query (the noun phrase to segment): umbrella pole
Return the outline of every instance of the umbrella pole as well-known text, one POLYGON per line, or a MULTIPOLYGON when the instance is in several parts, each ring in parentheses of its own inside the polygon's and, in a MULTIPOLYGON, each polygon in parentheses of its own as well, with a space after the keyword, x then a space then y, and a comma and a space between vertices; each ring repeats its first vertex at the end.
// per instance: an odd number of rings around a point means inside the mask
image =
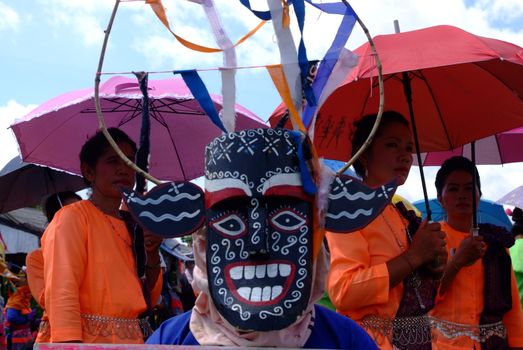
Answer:
MULTIPOLYGON (((408 105, 409 113, 413 135, 416 151, 416 155, 421 179, 427 218, 428 221, 431 221, 431 213, 426 184, 421 156, 419 140, 414 114, 412 102, 412 90, 410 80, 407 72, 402 72, 402 82, 404 89, 404 93, 408 105)), ((398 33, 400 32, 399 24, 398 20, 395 20, 394 23, 395 32, 398 33)))
POLYGON ((471 141, 471 160, 473 165, 472 174, 472 189, 473 193, 472 198, 472 206, 473 210, 472 223, 472 227, 471 232, 473 236, 478 236, 479 232, 478 224, 477 219, 477 207, 476 194, 475 196, 476 190, 476 162, 475 145, 475 141, 471 141))
POLYGON ((423 167, 423 163, 421 157, 419 139, 416 126, 413 108, 412 101, 412 93, 410 81, 408 73, 404 72, 402 74, 402 83, 404 88, 404 92, 408 105, 411 124, 416 151, 416 155, 421 179, 423 193, 425 205, 427 216, 427 220, 431 222, 431 213, 426 184, 423 167))

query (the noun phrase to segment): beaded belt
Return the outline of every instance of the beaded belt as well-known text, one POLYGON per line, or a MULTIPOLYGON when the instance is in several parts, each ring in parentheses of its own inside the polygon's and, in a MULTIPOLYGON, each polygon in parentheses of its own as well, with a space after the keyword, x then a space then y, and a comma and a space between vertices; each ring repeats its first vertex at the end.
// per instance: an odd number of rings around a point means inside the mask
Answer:
MULTIPOLYGON (((140 339, 149 337, 153 332, 147 318, 122 318, 89 314, 81 314, 82 331, 91 335, 96 336, 106 337, 114 335, 121 339, 140 339)), ((50 330, 49 320, 42 320, 39 328, 39 332, 44 335, 49 336, 50 330)))
POLYGON ((362 326, 367 330, 372 330, 374 335, 383 336, 387 338, 394 344, 398 344, 403 346, 412 345, 418 345, 430 343, 432 339, 431 334, 430 321, 427 315, 408 317, 385 318, 374 315, 366 315, 362 321, 362 326))
POLYGON ((457 323, 441 319, 435 317, 431 317, 431 322, 433 327, 442 333, 443 336, 450 339, 458 337, 465 336, 477 342, 484 342, 492 336, 497 336, 504 339, 507 335, 506 329, 502 321, 488 324, 474 325, 457 323))

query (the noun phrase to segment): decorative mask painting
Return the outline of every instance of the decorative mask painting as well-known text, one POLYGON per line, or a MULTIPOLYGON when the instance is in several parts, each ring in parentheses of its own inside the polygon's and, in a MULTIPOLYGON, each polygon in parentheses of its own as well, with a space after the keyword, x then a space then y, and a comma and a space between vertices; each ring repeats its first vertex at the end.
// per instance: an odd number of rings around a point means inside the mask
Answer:
MULTIPOLYGON (((195 185, 189 183, 163 184, 143 197, 133 192, 124 191, 129 209, 144 228, 162 236, 171 237, 187 235, 206 224, 206 257, 210 296, 222 317, 239 330, 269 331, 284 329, 298 320, 307 308, 311 291, 315 245, 322 244, 322 237, 316 221, 318 217, 315 198, 304 185, 312 177, 307 165, 305 144, 297 133, 284 129, 251 129, 222 135, 209 144, 206 149, 205 193, 195 185)), ((375 189, 368 188, 355 178, 336 176, 333 183, 325 216, 326 229, 338 232, 350 232, 365 225, 381 212, 394 193, 395 183, 375 189)))

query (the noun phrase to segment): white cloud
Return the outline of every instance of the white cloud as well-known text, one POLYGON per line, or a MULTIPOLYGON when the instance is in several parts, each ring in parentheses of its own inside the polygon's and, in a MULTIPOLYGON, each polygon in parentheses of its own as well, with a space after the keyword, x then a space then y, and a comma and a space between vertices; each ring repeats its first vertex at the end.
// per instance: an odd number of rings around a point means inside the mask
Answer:
POLYGON ((20 17, 18 13, 12 8, 8 6, 2 2, 0 2, 0 32, 4 30, 9 30, 7 29, 15 30, 19 27, 20 21, 20 17))
POLYGON ((13 132, 8 127, 18 118, 22 117, 36 107, 35 105, 29 105, 25 106, 20 104, 13 100, 9 100, 6 105, 0 107, 0 138, 2 146, 0 153, 0 169, 10 160, 18 154, 18 147, 13 132))
MULTIPOLYGON (((394 32, 393 20, 398 18, 402 32, 409 30, 440 24, 448 24, 460 27, 475 34, 497 38, 523 45, 523 29, 512 26, 508 22, 498 21, 493 25, 492 20, 496 18, 509 18, 506 16, 520 16, 523 12, 523 2, 516 0, 499 0, 493 1, 482 0, 467 8, 464 1, 450 0, 437 1, 397 0, 370 1, 354 0, 350 3, 367 26, 372 36, 394 32)), ((174 68, 173 64, 192 62, 192 68, 213 64, 219 67, 222 59, 219 53, 212 58, 207 54, 192 51, 178 44, 151 12, 148 14, 142 10, 139 16, 135 16, 135 33, 129 33, 134 37, 133 48, 142 54, 156 68, 162 67, 168 69, 174 68), (136 42, 143 42, 147 44, 147 49, 141 49, 136 42), (150 40, 152 31, 154 40, 150 40)), ((164 4, 168 9, 168 17, 175 32, 185 38, 199 44, 215 47, 213 36, 202 8, 198 5, 186 0, 165 0, 164 4)), ((310 6, 306 6, 305 39, 308 54, 311 59, 321 59, 333 40, 342 16, 324 14, 310 6)), ((245 66, 271 64, 280 62, 272 24, 268 22, 261 30, 237 48, 238 63, 245 66)), ((237 40, 260 21, 237 1, 215 1, 225 28, 232 41, 237 40)), ((348 43, 348 48, 355 48, 367 40, 357 25, 348 43)), ((296 44, 299 39, 299 33, 293 12, 291 14, 292 28, 296 44)), ((267 10, 266 1, 251 1, 251 5, 258 10, 267 10)))
POLYGON ((488 13, 489 17, 497 20, 510 21, 520 18, 523 16, 523 3, 519 0, 498 0, 494 1, 488 0, 480 0, 473 6, 483 9, 488 13))
POLYGON ((108 20, 114 2, 102 0, 92 0, 88 1, 80 0, 49 0, 47 1, 40 1, 43 11, 43 15, 46 20, 53 25, 55 31, 55 35, 63 35, 64 32, 70 32, 75 33, 81 37, 85 46, 99 45, 102 41, 104 34, 103 29, 107 24, 102 22, 108 20))

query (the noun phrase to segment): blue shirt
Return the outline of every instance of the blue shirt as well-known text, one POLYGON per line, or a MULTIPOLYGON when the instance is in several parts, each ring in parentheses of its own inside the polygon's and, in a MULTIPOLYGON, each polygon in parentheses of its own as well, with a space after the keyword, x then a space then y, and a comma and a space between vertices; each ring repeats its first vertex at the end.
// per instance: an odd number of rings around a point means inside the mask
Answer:
MULTIPOLYGON (((356 323, 352 320, 335 312, 315 304, 315 317, 311 335, 302 348, 331 349, 378 349, 371 337, 356 323)), ((149 338, 146 343, 151 344, 178 345, 200 345, 194 337, 189 327, 191 310, 181 315, 172 318, 164 322, 149 338)))

